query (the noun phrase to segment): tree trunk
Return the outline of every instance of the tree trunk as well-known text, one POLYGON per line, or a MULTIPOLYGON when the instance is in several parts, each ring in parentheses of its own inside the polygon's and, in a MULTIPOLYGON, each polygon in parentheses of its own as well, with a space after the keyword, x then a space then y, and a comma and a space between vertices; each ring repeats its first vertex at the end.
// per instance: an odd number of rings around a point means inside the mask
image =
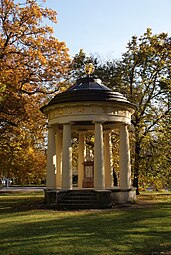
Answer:
POLYGON ((136 194, 139 195, 139 173, 140 157, 140 143, 138 138, 135 143, 135 154, 134 169, 133 167, 134 173, 134 178, 133 185, 136 189, 136 194))

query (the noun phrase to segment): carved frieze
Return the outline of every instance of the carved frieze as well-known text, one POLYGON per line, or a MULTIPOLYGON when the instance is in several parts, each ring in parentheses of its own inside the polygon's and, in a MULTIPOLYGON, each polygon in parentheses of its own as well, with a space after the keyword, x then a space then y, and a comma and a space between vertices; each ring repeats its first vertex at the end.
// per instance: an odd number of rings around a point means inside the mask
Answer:
POLYGON ((63 117, 72 116, 85 116, 90 115, 101 116, 101 115, 121 117, 131 118, 131 111, 130 113, 129 109, 123 109, 120 107, 118 107, 110 105, 92 104, 82 105, 77 104, 77 105, 60 106, 50 110, 48 115, 49 119, 50 120, 63 117))

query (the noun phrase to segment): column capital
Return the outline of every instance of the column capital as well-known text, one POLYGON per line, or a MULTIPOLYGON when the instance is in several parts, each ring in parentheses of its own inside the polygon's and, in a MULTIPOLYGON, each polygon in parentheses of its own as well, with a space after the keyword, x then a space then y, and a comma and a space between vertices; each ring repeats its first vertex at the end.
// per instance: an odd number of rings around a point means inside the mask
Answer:
POLYGON ((62 125, 71 125, 75 123, 70 121, 68 122, 64 122, 60 124, 62 125))
POLYGON ((49 129, 54 129, 54 126, 48 124, 47 127, 49 129))
POLYGON ((91 122, 94 124, 102 124, 106 122, 101 120, 100 120, 96 120, 91 122))
POLYGON ((120 126, 118 127, 122 127, 129 126, 129 124, 127 123, 120 123, 120 126))
POLYGON ((54 129, 56 130, 54 131, 60 132, 58 133, 62 132, 62 128, 61 125, 55 125, 54 129))

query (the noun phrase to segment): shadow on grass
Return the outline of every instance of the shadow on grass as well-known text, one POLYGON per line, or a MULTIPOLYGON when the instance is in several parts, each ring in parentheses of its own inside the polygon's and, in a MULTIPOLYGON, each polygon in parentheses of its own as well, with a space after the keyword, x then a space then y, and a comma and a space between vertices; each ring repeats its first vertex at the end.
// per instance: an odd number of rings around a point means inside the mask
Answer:
POLYGON ((81 255, 123 255, 127 254, 132 255, 168 254, 171 249, 170 243, 171 229, 171 200, 166 203, 149 208, 126 207, 108 210, 72 211, 66 212, 51 210, 46 210, 38 204, 43 202, 42 197, 30 197, 30 201, 20 196, 10 197, 7 197, 0 200, 7 209, 0 211, 1 219, 0 218, 1 246, 1 255, 49 255, 53 254, 72 255, 76 254, 81 255), (27 201, 27 207, 23 207, 27 201))
POLYGON ((0 193, 0 215, 7 214, 11 214, 15 212, 19 212, 30 211, 30 210, 43 208, 45 207, 43 195, 43 192, 30 192, 15 192, 10 193, 0 193))

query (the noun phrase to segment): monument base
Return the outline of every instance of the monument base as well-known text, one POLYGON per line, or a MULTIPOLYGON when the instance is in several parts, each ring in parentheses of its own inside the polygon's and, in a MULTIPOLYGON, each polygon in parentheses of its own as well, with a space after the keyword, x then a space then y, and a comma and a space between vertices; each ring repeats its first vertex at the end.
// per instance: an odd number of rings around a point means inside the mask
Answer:
POLYGON ((136 200, 136 188, 132 188, 134 187, 127 189, 122 189, 118 187, 113 187, 115 188, 110 189, 111 193, 111 198, 112 204, 117 204, 134 203, 136 200))
POLYGON ((48 206, 52 206, 58 209, 95 209, 112 208, 113 205, 120 204, 133 203, 136 199, 136 189, 121 189, 117 187, 113 187, 115 188, 102 190, 88 189, 83 189, 61 190, 50 189, 52 190, 44 189, 45 195, 45 202, 48 206))

